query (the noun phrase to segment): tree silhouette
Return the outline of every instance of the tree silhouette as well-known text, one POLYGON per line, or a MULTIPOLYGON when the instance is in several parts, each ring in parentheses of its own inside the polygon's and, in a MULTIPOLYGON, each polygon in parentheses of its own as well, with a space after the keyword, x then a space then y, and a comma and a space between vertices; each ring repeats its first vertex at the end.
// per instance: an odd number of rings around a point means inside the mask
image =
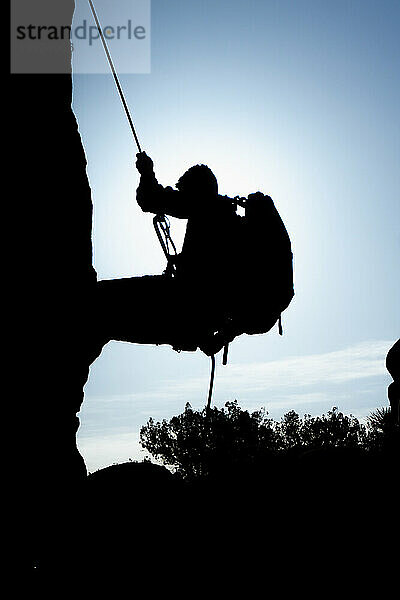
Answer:
POLYGON ((306 414, 302 420, 295 411, 290 411, 282 417, 281 422, 276 425, 277 430, 279 431, 282 439, 282 445, 287 449, 294 447, 333 448, 358 448, 366 446, 368 436, 367 428, 351 415, 345 415, 339 411, 336 406, 326 415, 314 417, 306 414))
POLYGON ((367 420, 370 429, 376 432, 384 432, 387 427, 391 424, 392 419, 392 415, 390 407, 381 407, 374 410, 369 416, 367 420))
POLYGON ((290 411, 278 421, 268 418, 268 414, 264 408, 251 413, 239 407, 237 401, 227 402, 223 408, 213 408, 207 416, 206 409, 196 411, 187 402, 184 412, 168 421, 156 422, 151 418, 145 426, 141 428, 140 439, 142 446, 156 458, 172 468, 178 473, 189 480, 208 476, 229 470, 264 464, 273 457, 282 456, 293 450, 302 451, 312 449, 354 449, 363 450, 368 447, 368 429, 354 417, 345 415, 334 408, 325 415, 314 417, 307 415, 302 418, 294 411, 290 411))
POLYGON ((168 421, 156 422, 152 419, 140 430, 141 445, 157 459, 161 459, 164 464, 174 467, 177 472, 188 479, 203 477, 242 460, 254 460, 261 453, 268 452, 277 447, 278 443, 272 420, 268 419, 264 410, 256 411, 251 414, 247 411, 243 411, 235 401, 226 403, 223 409, 213 408, 207 416, 205 409, 199 411, 193 410, 190 404, 186 404, 184 412, 168 421))
POLYGON ((367 426, 369 431, 368 444, 369 449, 375 452, 382 452, 390 455, 393 460, 400 458, 400 429, 394 418, 390 407, 382 407, 374 410, 369 416, 367 420, 367 426))

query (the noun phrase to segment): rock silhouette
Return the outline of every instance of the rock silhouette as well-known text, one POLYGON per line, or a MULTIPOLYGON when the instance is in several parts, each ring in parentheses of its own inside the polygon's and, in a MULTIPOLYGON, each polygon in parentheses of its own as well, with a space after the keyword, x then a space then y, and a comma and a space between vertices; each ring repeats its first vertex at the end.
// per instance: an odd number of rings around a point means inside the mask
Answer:
POLYGON ((400 426, 400 338, 391 348, 388 353, 386 359, 386 366, 394 381, 388 386, 388 397, 391 409, 393 421, 398 426, 400 426))
MULTIPOLYGON (((7 285, 13 296, 10 303, 9 338, 10 373, 17 415, 13 420, 13 461, 16 480, 16 495, 13 505, 18 515, 17 526, 26 543, 20 550, 28 563, 53 544, 54 522, 69 520, 76 505, 76 487, 86 476, 86 466, 76 447, 77 415, 83 399, 83 388, 88 376, 89 366, 102 350, 94 324, 92 308, 96 291, 96 274, 92 265, 92 208, 91 193, 86 172, 86 160, 76 121, 72 110, 71 55, 70 42, 68 38, 59 43, 64 45, 65 74, 11 74, 9 80, 12 106, 15 116, 8 148, 12 161, 10 170, 15 196, 10 205, 9 222, 14 230, 14 242, 11 249, 14 268, 7 285), (25 465, 22 476, 18 465, 25 465)), ((47 15, 49 22, 71 23, 75 4, 73 0, 37 0, 34 10, 47 15)), ((29 16, 33 4, 27 0, 19 2, 19 9, 29 16)))

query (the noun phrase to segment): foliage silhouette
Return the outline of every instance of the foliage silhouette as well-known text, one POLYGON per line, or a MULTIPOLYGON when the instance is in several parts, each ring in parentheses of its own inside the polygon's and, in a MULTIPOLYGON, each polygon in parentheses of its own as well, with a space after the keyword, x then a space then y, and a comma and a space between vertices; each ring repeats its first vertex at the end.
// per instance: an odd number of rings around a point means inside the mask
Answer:
POLYGON ((352 415, 346 416, 335 407, 325 415, 314 417, 306 414, 302 419, 294 410, 288 412, 278 422, 271 419, 264 408, 251 413, 239 407, 237 401, 227 402, 223 408, 213 407, 207 418, 206 409, 194 410, 188 402, 183 413, 167 421, 156 422, 151 417, 145 426, 141 428, 140 439, 142 446, 154 457, 170 467, 185 478, 189 480, 215 475, 223 471, 262 463, 275 457, 299 454, 311 449, 315 450, 340 449, 350 451, 366 452, 378 448, 376 428, 362 424, 352 415))
POLYGON ((219 471, 223 467, 239 461, 245 456, 251 461, 263 454, 274 451, 279 443, 273 428, 272 420, 268 419, 264 410, 256 411, 251 414, 241 409, 235 401, 226 403, 223 409, 213 408, 206 418, 206 409, 195 411, 187 402, 184 412, 168 421, 156 422, 152 419, 140 431, 141 445, 156 458, 161 459, 164 464, 174 467, 177 472, 189 479, 206 476, 215 471, 219 471))

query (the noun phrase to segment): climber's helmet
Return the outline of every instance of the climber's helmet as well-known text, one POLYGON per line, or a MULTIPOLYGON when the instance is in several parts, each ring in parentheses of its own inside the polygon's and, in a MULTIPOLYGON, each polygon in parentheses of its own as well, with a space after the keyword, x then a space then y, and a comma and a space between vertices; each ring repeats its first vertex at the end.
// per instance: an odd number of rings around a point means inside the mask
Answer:
POLYGON ((191 167, 181 176, 176 185, 176 188, 180 191, 191 196, 205 198, 216 197, 218 194, 218 184, 215 176, 209 167, 203 164, 199 164, 191 167))

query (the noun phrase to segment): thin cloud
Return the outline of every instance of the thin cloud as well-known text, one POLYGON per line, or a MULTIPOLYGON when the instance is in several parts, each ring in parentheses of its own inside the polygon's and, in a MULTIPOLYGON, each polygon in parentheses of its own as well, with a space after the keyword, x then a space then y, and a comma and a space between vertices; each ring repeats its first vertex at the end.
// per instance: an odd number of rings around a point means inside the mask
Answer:
MULTIPOLYGON (((286 393, 297 390, 298 398, 302 397, 303 389, 317 386, 338 385, 369 378, 388 376, 385 366, 385 357, 393 342, 387 340, 363 342, 344 349, 327 353, 302 356, 295 356, 273 361, 241 364, 231 364, 223 369, 217 369, 216 386, 226 394, 239 395, 243 393, 247 395, 268 391, 274 392, 284 389, 286 393)), ((153 400, 172 401, 204 396, 208 383, 203 377, 184 377, 180 379, 164 379, 153 389, 143 392, 120 396, 96 397, 96 401, 101 403, 116 402, 134 402, 138 409, 148 410, 148 403, 153 400)))
POLYGON ((385 356, 392 343, 385 341, 374 341, 361 343, 345 349, 328 353, 289 358, 265 363, 255 363, 247 365, 232 365, 231 372, 222 374, 221 379, 224 381, 229 379, 233 385, 239 385, 253 391, 266 388, 295 387, 315 386, 321 383, 339 384, 349 381, 385 375, 385 356))
MULTIPOLYGON (((357 344, 342 350, 327 353, 296 357, 291 357, 274 361, 243 364, 231 364, 226 368, 218 370, 218 389, 222 389, 226 392, 240 393, 244 390, 247 394, 269 390, 310 387, 325 384, 341 384, 352 381, 373 377, 384 376, 387 372, 385 366, 385 357, 393 342, 389 341, 371 341, 357 344)), ((199 378, 188 378, 181 380, 164 380, 162 388, 164 397, 169 396, 179 397, 204 391, 204 380, 199 378)), ((153 395, 157 392, 149 392, 153 395)))

